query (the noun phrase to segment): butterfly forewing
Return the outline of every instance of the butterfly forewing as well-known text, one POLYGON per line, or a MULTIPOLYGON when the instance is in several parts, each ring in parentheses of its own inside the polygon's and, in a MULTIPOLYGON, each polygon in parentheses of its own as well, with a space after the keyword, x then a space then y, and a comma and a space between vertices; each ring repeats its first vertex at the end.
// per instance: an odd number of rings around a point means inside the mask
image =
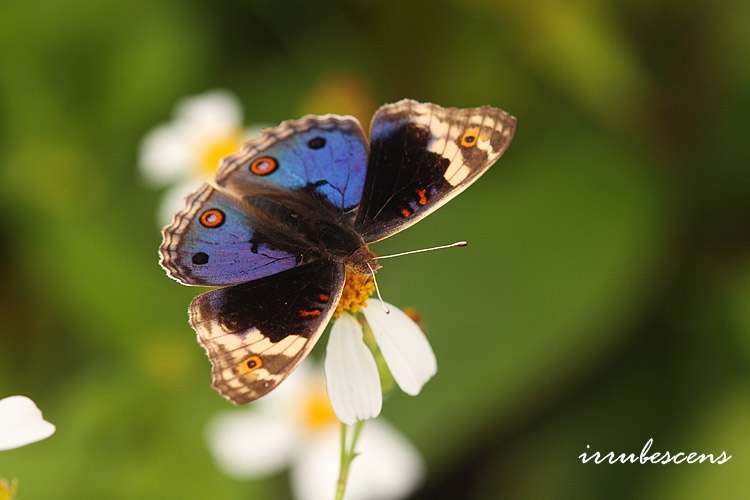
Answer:
POLYGON ((217 184, 242 196, 257 185, 279 187, 290 190, 311 190, 320 194, 331 204, 344 212, 353 210, 359 204, 366 174, 367 162, 367 141, 358 121, 351 116, 325 115, 321 116, 307 116, 297 120, 286 121, 273 128, 266 129, 258 136, 246 142, 240 152, 224 159, 216 178, 217 184))
POLYGON ((303 251, 277 232, 259 227, 258 222, 237 198, 223 191, 205 184, 186 199, 186 205, 163 230, 163 241, 160 247, 160 263, 169 276, 186 285, 218 286, 242 283, 274 274, 295 267, 300 262, 303 251))
POLYGON ((487 106, 465 109, 445 108, 429 103, 420 103, 409 99, 381 107, 372 119, 370 152, 367 177, 355 225, 367 242, 378 241, 412 225, 447 202, 469 186, 497 160, 507 148, 515 131, 516 119, 502 110, 487 106))
POLYGON ((212 386, 234 404, 242 404, 255 400, 275 388, 308 354, 324 330, 334 311, 344 284, 344 269, 342 264, 326 261, 318 261, 252 282, 210 291, 195 298, 190 307, 190 321, 212 364, 212 386))

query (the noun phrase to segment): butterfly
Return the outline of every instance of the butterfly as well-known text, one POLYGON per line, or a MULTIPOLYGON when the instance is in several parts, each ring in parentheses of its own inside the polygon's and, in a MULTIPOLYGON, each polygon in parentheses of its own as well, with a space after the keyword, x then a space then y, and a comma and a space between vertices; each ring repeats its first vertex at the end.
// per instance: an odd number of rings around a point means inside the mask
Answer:
POLYGON ((346 272, 369 273, 378 267, 368 245, 393 235, 426 217, 475 182, 506 150, 516 129, 516 119, 502 110, 488 106, 466 109, 444 108, 434 104, 403 100, 380 107, 372 118, 369 141, 354 117, 337 115, 309 116, 281 123, 245 143, 239 153, 224 158, 213 182, 204 184, 187 198, 184 207, 163 230, 159 262, 170 277, 185 285, 220 287, 197 296, 189 306, 189 320, 212 365, 212 386, 235 405, 250 402, 272 391, 310 352, 331 319, 344 286, 346 272))

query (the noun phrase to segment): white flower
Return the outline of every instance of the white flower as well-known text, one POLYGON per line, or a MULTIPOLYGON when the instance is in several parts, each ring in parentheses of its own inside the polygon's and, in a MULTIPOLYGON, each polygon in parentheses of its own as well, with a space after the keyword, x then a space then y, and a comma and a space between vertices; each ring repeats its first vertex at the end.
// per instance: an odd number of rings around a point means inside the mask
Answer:
POLYGON ((168 187, 161 202, 158 214, 159 224, 167 223, 174 213, 181 208, 185 197, 203 182, 213 176, 222 158, 239 150, 243 140, 259 129, 244 131, 242 127, 242 108, 238 99, 227 91, 217 90, 184 99, 177 104, 172 121, 158 126, 147 134, 140 145, 139 164, 144 178, 154 187, 168 187))
MULTIPOLYGON (((376 500, 398 499, 406 497, 418 486, 424 473, 424 466, 416 451, 393 427, 381 420, 366 422, 356 448, 358 454, 352 463, 346 489, 345 500, 376 500)), ((311 444, 309 450, 291 471, 293 489, 297 499, 306 500, 329 500, 333 497, 338 471, 340 451, 338 447, 339 434, 336 429, 329 429, 325 434, 311 444)))
MULTIPOLYGON (((296 369, 294 373, 272 393, 244 409, 222 412, 212 419, 207 428, 208 445, 217 464, 225 473, 237 478, 254 478, 276 473, 287 467, 291 468, 292 489, 297 500, 330 500, 335 492, 339 463, 339 425, 327 399, 322 374, 312 368, 309 361, 296 369)), ((403 498, 413 491, 420 482, 424 472, 424 466, 418 451, 391 426, 381 421, 372 421, 364 426, 357 448, 359 454, 352 464, 345 499, 350 500, 380 499, 385 500, 403 498)))
MULTIPOLYGON (((328 393, 337 417, 343 422, 349 424, 379 415, 382 403, 382 394, 377 367, 371 352, 364 342, 362 325, 351 315, 344 313, 334 324, 331 330, 326 353, 325 368, 328 393)), ((436 358, 426 337, 418 325, 396 306, 370 298, 362 311, 365 317, 380 351, 395 381, 402 390, 410 395, 417 395, 425 384, 437 371, 436 358)))
POLYGON ((348 314, 343 314, 335 321, 330 333, 325 362, 326 381, 329 398, 338 418, 344 423, 352 424, 356 421, 376 417, 380 413, 382 405, 382 393, 378 369, 372 354, 364 342, 362 327, 354 317, 348 314))
POLYGON ((0 399, 0 450, 7 450, 20 447, 47 438, 55 432, 55 426, 43 419, 42 414, 33 401, 25 396, 16 395, 0 399))

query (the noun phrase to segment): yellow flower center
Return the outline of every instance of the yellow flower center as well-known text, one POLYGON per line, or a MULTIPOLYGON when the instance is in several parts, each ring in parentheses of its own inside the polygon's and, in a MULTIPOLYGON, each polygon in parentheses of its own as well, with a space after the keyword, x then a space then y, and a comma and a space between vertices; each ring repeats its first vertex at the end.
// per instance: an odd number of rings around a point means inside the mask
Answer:
POLYGON ((301 415, 304 427, 310 431, 318 431, 337 422, 337 420, 326 394, 321 390, 315 390, 308 393, 302 403, 302 411, 301 415))
POLYGON ((347 267, 345 283, 341 298, 333 315, 338 318, 342 313, 347 312, 355 313, 363 308, 368 298, 374 293, 375 289, 374 283, 370 274, 362 274, 347 267))
POLYGON ((0 479, 0 500, 13 500, 15 496, 17 489, 17 484, 16 480, 8 481, 4 479, 0 479))
POLYGON ((218 168, 221 160, 225 157, 238 151, 242 144, 241 132, 237 131, 231 135, 220 137, 205 145, 200 154, 199 167, 200 165, 200 173, 207 176, 212 176, 218 168))

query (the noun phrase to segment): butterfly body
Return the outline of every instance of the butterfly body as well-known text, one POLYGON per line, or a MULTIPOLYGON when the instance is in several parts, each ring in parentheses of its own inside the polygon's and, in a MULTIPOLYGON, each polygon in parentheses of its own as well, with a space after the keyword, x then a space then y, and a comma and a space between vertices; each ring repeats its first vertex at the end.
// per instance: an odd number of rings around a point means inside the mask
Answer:
MULTIPOLYGON (((297 190, 287 190, 265 189, 242 197, 244 209, 255 222, 260 234, 276 235, 272 242, 275 247, 297 254, 299 262, 308 262, 318 260, 329 260, 343 264, 361 273, 369 273, 368 262, 373 269, 381 267, 374 261, 375 255, 370 251, 362 237, 355 227, 354 220, 349 214, 342 213, 323 196, 307 187, 297 190)), ((250 243, 257 244, 260 240, 254 240, 250 243)))
POLYGON ((187 198, 185 207, 164 230, 160 263, 171 277, 187 285, 222 287, 198 296, 190 306, 190 321, 213 365, 213 386, 228 399, 239 404, 257 399, 277 386, 310 351, 333 315, 344 285, 347 268, 364 275, 380 268, 368 246, 420 221, 475 181, 506 150, 515 129, 515 118, 494 107, 456 109, 406 100, 381 107, 373 118, 369 143, 355 118, 334 115, 312 116, 284 123, 247 142, 240 152, 224 159, 213 184, 207 184, 187 198))

